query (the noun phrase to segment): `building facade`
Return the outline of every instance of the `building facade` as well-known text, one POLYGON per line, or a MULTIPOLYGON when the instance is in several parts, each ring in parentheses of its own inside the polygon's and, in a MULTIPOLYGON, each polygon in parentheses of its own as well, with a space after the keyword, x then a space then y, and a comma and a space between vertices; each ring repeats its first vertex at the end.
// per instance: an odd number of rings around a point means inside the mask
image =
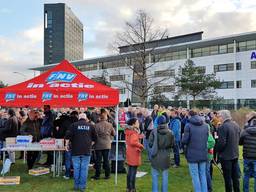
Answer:
POLYGON ((69 7, 63 3, 58 3, 56 4, 45 4, 44 7, 44 65, 50 64, 57 63, 64 59, 73 60, 79 60, 83 59, 83 25, 79 19, 77 18, 69 7))
MULTIPOLYGON (((154 76, 153 80, 157 82, 161 78, 168 76, 166 80, 158 84, 155 88, 161 91, 161 92, 174 103, 177 89, 174 84, 174 78, 178 71, 179 67, 183 65, 189 59, 193 61, 196 66, 201 67, 206 74, 215 73, 217 78, 222 82, 220 89, 217 89, 217 95, 222 99, 213 102, 218 105, 224 108, 249 107, 256 108, 256 32, 245 33, 209 39, 202 39, 197 37, 195 41, 194 36, 200 33, 189 34, 185 35, 186 43, 182 37, 184 36, 172 37, 172 42, 168 37, 169 44, 159 42, 154 55, 148 54, 148 66, 157 59, 157 63, 148 69, 147 73, 154 76)), ((120 54, 71 62, 88 77, 94 79, 104 76, 110 83, 112 87, 116 87, 120 89, 120 100, 123 102, 128 98, 132 99, 132 93, 127 89, 127 85, 124 81, 130 82, 131 87, 133 83, 133 71, 127 66, 127 62, 133 62, 134 53, 129 48, 121 47, 122 50, 120 54)), ((49 67, 37 67, 32 70, 43 71, 49 69, 49 67)), ((178 101, 184 101, 187 99, 182 97, 178 101)))

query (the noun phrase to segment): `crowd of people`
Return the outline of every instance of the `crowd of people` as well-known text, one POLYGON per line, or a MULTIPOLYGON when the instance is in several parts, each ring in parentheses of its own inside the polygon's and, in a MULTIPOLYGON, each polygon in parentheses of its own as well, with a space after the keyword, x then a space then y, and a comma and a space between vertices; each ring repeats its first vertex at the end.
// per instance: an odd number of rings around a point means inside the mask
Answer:
MULTIPOLYGON (((105 179, 109 179, 111 174, 109 159, 112 142, 116 135, 116 128, 124 129, 126 148, 127 180, 126 192, 136 192, 136 177, 137 169, 142 163, 141 151, 146 150, 148 160, 151 164, 152 186, 152 192, 159 192, 158 177, 162 174, 161 191, 165 192, 170 191, 168 184, 169 167, 179 169, 181 165, 180 155, 184 154, 188 164, 193 186, 195 192, 209 192, 214 191, 214 186, 212 186, 213 166, 221 165, 226 192, 240 192, 240 181, 241 173, 239 163, 239 144, 243 146, 243 175, 243 192, 249 192, 249 177, 254 177, 256 182, 256 112, 251 112, 246 116, 247 121, 243 129, 232 119, 230 111, 224 110, 215 112, 208 110, 200 111, 154 105, 153 110, 137 107, 120 108, 118 114, 119 124, 115 124, 115 111, 110 108, 94 108, 90 109, 84 108, 65 109, 53 110, 46 104, 43 109, 1 109, 0 114, 0 148, 4 147, 6 138, 21 135, 31 135, 34 142, 38 142, 42 139, 50 137, 65 140, 65 151, 64 156, 65 172, 64 179, 74 178, 74 190, 86 191, 89 164, 94 164, 95 174, 90 178, 96 180, 101 179, 101 168, 103 163, 105 179)), ((39 152, 28 151, 26 155, 28 169, 32 169, 42 156, 39 152)), ((40 165, 49 166, 53 163, 53 152, 47 152, 46 162, 40 165)), ((15 153, 8 152, 9 160, 15 164, 15 153)), ((256 192, 256 183, 254 189, 256 192)))

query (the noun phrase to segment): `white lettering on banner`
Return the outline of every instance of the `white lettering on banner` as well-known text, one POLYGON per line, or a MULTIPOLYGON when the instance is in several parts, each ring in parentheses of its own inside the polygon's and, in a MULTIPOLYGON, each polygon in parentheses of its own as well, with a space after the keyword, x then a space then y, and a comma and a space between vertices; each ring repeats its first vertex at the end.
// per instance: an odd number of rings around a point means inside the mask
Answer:
POLYGON ((29 83, 27 86, 27 88, 43 88, 44 86, 44 84, 39 84, 29 83))
POLYGON ((96 99, 107 99, 110 98, 106 95, 96 95, 96 99))
POLYGON ((60 98, 63 99, 72 99, 73 97, 73 95, 69 94, 65 94, 67 95, 60 95, 60 98))
MULTIPOLYGON (((50 88, 57 88, 59 87, 68 88, 72 87, 70 88, 86 88, 90 89, 94 88, 94 85, 90 84, 76 83, 46 83, 48 84, 50 88)), ((27 88, 44 88, 44 84, 40 84, 30 83, 27 86, 27 88)))
POLYGON ((28 95, 23 95, 23 98, 26 99, 36 99, 38 97, 36 95, 32 94, 28 95))
POLYGON ((80 125, 79 127, 78 125, 78 130, 84 130, 89 131, 90 130, 90 126, 80 125))

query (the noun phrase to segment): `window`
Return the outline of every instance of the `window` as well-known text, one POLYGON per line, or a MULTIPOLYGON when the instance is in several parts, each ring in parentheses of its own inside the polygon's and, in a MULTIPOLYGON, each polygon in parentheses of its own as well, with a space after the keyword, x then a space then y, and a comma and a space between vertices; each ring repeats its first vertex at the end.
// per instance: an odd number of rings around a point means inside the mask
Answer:
POLYGON ((192 57, 198 57, 202 56, 202 49, 200 48, 195 48, 197 49, 192 49, 192 57))
POLYGON ((218 54, 218 46, 211 46, 210 49, 210 55, 214 55, 218 54))
POLYGON ((77 68, 81 71, 88 71, 97 70, 97 64, 85 64, 83 65, 77 66, 77 68))
POLYGON ((228 64, 226 64, 214 65, 214 72, 218 72, 229 71, 233 71, 234 69, 234 64, 232 63, 228 64))
POLYGON ((227 45, 228 47, 228 53, 233 53, 234 51, 234 45, 235 44, 231 43, 227 45))
POLYGON ((210 52, 210 48, 209 47, 205 47, 203 48, 202 49, 202 56, 209 56, 210 52))
POLYGON ((240 51, 246 51, 246 42, 245 41, 243 42, 238 42, 238 47, 237 51, 239 52, 240 51))
POLYGON ((251 80, 251 88, 256 88, 256 80, 251 80))
POLYGON ((236 81, 236 88, 242 88, 242 81, 240 80, 241 81, 236 81))
POLYGON ((256 61, 251 61, 251 69, 256 69, 256 61))
POLYGON ((227 53, 227 45, 220 45, 219 48, 219 52, 220 54, 224 54, 227 53))
POLYGON ((246 42, 247 50, 255 50, 256 48, 256 40, 251 40, 253 41, 248 41, 246 42))
POLYGON ((125 94, 126 90, 125 88, 120 88, 119 90, 120 94, 125 94))
POLYGON ((125 80, 125 75, 112 75, 114 76, 110 76, 110 81, 120 81, 125 80))
POLYGON ((175 70, 171 69, 173 70, 167 70, 155 71, 154 73, 154 77, 160 77, 173 76, 171 77, 175 76, 175 70))
POLYGON ((242 69, 241 62, 237 62, 236 65, 236 70, 241 70, 242 69))
POLYGON ((221 89, 233 89, 234 87, 234 81, 228 81, 226 82, 222 82, 220 88, 221 89))
POLYGON ((173 85, 169 85, 165 86, 156 86, 155 89, 156 94, 157 93, 170 92, 174 92, 175 90, 175 86, 173 85))

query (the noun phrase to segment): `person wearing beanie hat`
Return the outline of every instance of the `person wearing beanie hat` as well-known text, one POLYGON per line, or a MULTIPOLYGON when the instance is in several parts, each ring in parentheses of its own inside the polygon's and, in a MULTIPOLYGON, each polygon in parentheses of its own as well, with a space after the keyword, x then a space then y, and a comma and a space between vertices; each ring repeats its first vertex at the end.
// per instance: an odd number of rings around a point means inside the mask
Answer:
POLYGON ((86 121, 87 118, 85 113, 81 113, 80 115, 79 113, 79 121, 72 124, 66 133, 65 140, 65 147, 68 152, 69 150, 69 142, 71 142, 72 155, 72 159, 74 170, 74 190, 86 191, 85 190, 87 182, 87 179, 89 166, 91 155, 91 151, 93 142, 96 142, 97 138, 97 136, 94 125, 91 124, 86 121))
POLYGON ((166 117, 163 115, 162 115, 158 117, 157 122, 158 126, 164 124, 168 123, 166 121, 166 117))
POLYGON ((153 192, 157 192, 158 190, 158 177, 161 172, 162 174, 162 192, 168 192, 168 170, 170 166, 170 152, 172 147, 173 149, 174 141, 174 136, 172 132, 167 126, 166 117, 162 115, 158 117, 157 121, 158 127, 151 132, 149 138, 149 146, 151 149, 151 157, 150 159, 151 163, 152 185, 152 190, 153 192))

